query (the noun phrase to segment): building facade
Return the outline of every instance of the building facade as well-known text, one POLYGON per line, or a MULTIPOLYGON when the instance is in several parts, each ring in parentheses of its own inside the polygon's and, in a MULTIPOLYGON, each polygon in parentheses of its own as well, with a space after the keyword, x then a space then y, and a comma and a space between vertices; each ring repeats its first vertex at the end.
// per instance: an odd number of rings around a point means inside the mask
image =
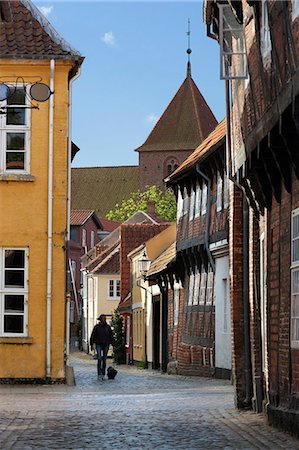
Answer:
POLYGON ((69 227, 68 209, 71 151, 69 112, 72 81, 78 72, 83 58, 61 38, 31 2, 17 1, 1 2, 0 55, 2 100, 0 104, 0 131, 1 135, 0 158, 0 204, 1 209, 0 234, 0 381, 65 380, 66 312, 66 252, 69 227), (19 30, 19 39, 15 40, 15 29, 19 30))

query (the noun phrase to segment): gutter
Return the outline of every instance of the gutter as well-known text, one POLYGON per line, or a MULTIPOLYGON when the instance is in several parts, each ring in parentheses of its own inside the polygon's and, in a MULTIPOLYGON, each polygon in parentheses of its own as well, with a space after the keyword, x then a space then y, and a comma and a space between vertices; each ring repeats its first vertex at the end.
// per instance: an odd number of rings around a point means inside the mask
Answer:
POLYGON ((78 71, 69 81, 68 109, 68 143, 67 180, 67 217, 66 240, 66 312, 65 335, 65 353, 66 363, 68 358, 70 350, 70 308, 71 286, 71 276, 70 269, 71 271, 70 260, 70 225, 71 203, 71 156, 72 142, 71 137, 72 115, 72 85, 75 80, 79 77, 81 72, 78 66, 78 71))
MULTIPOLYGON (((52 252, 53 230, 53 161, 54 157, 53 153, 54 145, 53 135, 54 113, 54 94, 51 94, 49 102, 49 136, 48 159, 48 226, 47 237, 48 241, 47 252, 47 294, 46 317, 46 377, 51 377, 51 332, 52 318, 51 314, 52 300, 52 252)), ((54 59, 50 59, 50 88, 51 92, 54 92, 54 79, 55 63, 54 59)))

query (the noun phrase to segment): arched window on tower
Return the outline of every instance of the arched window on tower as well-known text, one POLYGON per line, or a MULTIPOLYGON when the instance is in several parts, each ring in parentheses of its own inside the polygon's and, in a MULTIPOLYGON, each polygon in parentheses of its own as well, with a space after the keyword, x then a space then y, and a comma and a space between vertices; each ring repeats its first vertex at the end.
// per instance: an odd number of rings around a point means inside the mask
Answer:
POLYGON ((178 168, 179 164, 176 158, 170 157, 172 158, 168 158, 165 163, 164 175, 165 177, 168 176, 178 168))

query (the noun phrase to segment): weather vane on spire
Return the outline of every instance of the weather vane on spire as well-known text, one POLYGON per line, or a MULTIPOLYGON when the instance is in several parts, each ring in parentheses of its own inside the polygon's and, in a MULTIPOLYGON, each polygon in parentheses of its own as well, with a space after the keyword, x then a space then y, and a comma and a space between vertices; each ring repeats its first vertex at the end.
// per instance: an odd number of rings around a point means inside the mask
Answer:
POLYGON ((188 17, 188 29, 187 33, 188 39, 188 47, 187 52, 188 56, 187 71, 187 76, 190 76, 191 78, 191 68, 190 55, 192 51, 190 47, 190 37, 191 33, 190 28, 190 20, 188 17))

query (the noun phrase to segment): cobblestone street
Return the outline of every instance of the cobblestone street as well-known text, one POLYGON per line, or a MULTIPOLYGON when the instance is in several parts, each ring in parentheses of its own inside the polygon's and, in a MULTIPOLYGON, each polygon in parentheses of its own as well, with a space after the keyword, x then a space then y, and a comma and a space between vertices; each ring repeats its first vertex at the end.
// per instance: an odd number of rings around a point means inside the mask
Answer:
POLYGON ((59 385, 51 386, 0 386, 1 411, 0 416, 0 449, 124 449, 241 449, 299 449, 299 441, 268 426, 263 417, 250 412, 239 412, 234 409, 232 387, 228 381, 163 375, 159 373, 123 366, 118 367, 119 372, 115 380, 96 381, 96 362, 83 354, 77 353, 71 357, 71 363, 75 368, 77 386, 71 387, 59 385))

